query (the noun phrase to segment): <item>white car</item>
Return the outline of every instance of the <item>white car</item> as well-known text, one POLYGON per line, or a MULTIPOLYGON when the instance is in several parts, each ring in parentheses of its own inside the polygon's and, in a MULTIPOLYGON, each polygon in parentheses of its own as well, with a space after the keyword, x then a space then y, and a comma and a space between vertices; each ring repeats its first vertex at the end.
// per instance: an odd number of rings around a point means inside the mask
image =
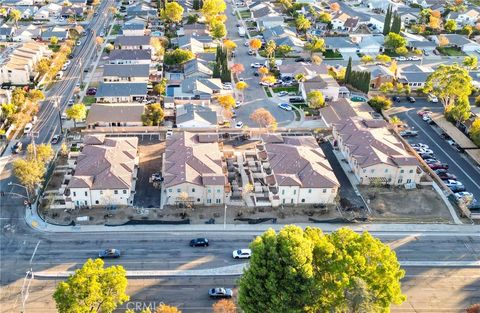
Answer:
POLYGON ((171 129, 167 129, 166 136, 166 138, 168 138, 172 136, 173 134, 173 130, 171 129))
POLYGON ((27 123, 25 126, 24 130, 24 134, 28 134, 32 131, 33 125, 32 123, 27 123))
POLYGON ((280 97, 287 96, 288 94, 288 92, 286 91, 281 91, 276 95, 280 97))
POLYGON ((407 61, 407 58, 403 56, 399 56, 401 57, 397 57, 396 60, 399 61, 407 61))
POLYGON ((242 102, 239 100, 237 100, 235 104, 236 108, 237 107, 241 106, 242 102))
POLYGON ((237 250, 234 250, 232 254, 233 258, 236 259, 249 259, 251 256, 251 249, 241 249, 237 250))
POLYGON ((81 44, 81 41, 77 41, 76 44, 78 46, 82 45, 81 44))
POLYGON ((261 81, 260 83, 259 81, 259 85, 264 86, 270 87, 274 85, 275 84, 273 84, 266 82, 261 81))
POLYGON ((428 95, 428 101, 429 101, 433 103, 438 103, 438 98, 434 95, 430 95, 432 94, 428 95))
POLYGON ((239 129, 243 127, 243 123, 244 122, 240 121, 236 123, 235 128, 238 128, 239 129))
POLYGON ((251 68, 258 68, 262 67, 262 64, 258 62, 254 63, 251 63, 251 68))
POLYGON ((411 145, 413 149, 414 148, 418 148, 429 149, 429 146, 425 144, 421 143, 416 143, 411 145))
POLYGON ((419 153, 426 154, 433 154, 433 151, 431 149, 427 149, 422 148, 418 149, 414 149, 419 153))
POLYGON ((248 52, 248 55, 252 56, 255 55, 255 51, 250 49, 248 52))
POLYGON ((463 191, 465 192, 461 192, 455 193, 454 194, 457 200, 465 198, 473 198, 473 194, 469 192, 463 191))

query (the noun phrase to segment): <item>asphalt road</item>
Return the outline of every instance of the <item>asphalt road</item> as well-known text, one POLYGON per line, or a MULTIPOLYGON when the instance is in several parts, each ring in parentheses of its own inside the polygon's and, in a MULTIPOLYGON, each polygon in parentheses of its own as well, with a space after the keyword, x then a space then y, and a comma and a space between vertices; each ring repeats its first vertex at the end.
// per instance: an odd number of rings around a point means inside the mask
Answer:
POLYGON ((227 20, 226 25, 228 33, 228 38, 232 40, 237 44, 236 55, 233 62, 242 64, 246 70, 238 76, 244 79, 249 86, 244 92, 245 99, 243 104, 236 110, 236 122, 241 121, 246 125, 250 127, 257 127, 258 125, 250 119, 250 114, 258 108, 265 108, 274 116, 279 126, 283 127, 294 121, 294 115, 293 111, 288 112, 281 109, 277 106, 279 102, 271 98, 268 98, 262 86, 259 85, 260 78, 253 75, 256 70, 251 68, 251 63, 259 62, 264 65, 265 58, 247 55, 249 48, 244 45, 244 41, 248 41, 248 37, 239 37, 236 24, 241 23, 236 17, 232 15, 232 4, 229 3, 226 10, 227 20))
POLYGON ((428 102, 423 99, 418 99, 415 104, 404 103, 396 104, 396 107, 404 106, 410 110, 396 115, 401 119, 407 122, 408 125, 419 132, 419 136, 412 138, 407 138, 410 143, 423 143, 428 145, 436 157, 441 161, 449 164, 449 171, 457 177, 457 179, 463 183, 468 191, 472 193, 477 200, 480 200, 480 169, 467 160, 466 156, 456 150, 451 146, 440 135, 441 129, 434 125, 430 125, 422 120, 422 119, 417 113, 420 109, 428 108, 435 112, 443 112, 443 107, 439 104, 433 104, 428 102))

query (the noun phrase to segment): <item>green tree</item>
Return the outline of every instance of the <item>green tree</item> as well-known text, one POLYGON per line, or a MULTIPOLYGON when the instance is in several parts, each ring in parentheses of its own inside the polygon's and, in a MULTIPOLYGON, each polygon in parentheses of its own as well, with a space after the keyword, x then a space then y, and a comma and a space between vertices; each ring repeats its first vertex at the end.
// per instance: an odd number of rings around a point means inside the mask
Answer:
POLYGON ((446 108, 445 112, 446 118, 455 122, 463 122, 469 118, 471 113, 471 108, 468 97, 464 97, 459 99, 455 105, 446 108))
POLYGON ((2 104, 1 109, 1 111, 3 118, 8 119, 12 117, 16 112, 17 111, 17 107, 12 103, 7 103, 9 104, 2 104))
POLYGON ((401 18, 396 12, 393 16, 393 20, 390 31, 391 32, 398 34, 400 34, 401 28, 401 18))
POLYGON ((225 38, 227 34, 227 30, 225 24, 222 22, 218 22, 216 21, 211 23, 211 34, 214 39, 220 39, 225 38))
POLYGON ((207 20, 207 22, 209 22, 218 15, 226 11, 226 4, 224 0, 203 0, 203 5, 201 10, 203 14, 207 20))
POLYGON ((331 22, 333 18, 332 15, 326 12, 323 12, 318 15, 318 20, 323 23, 327 24, 331 22))
POLYGON ((21 185, 25 186, 28 190, 30 195, 34 192, 37 187, 43 180, 45 172, 45 167, 44 163, 32 159, 28 160, 19 158, 13 162, 13 172, 16 178, 17 178, 21 185))
POLYGON ((160 104, 159 103, 155 103, 146 107, 146 110, 142 117, 143 124, 147 126, 160 126, 164 118, 164 112, 160 104))
POLYGON ((168 65, 171 65, 182 64, 194 58, 195 56, 190 50, 186 50, 177 48, 176 50, 166 52, 164 58, 164 63, 168 65))
POLYGON ((65 111, 68 118, 73 120, 74 122, 74 127, 76 127, 76 121, 80 121, 85 119, 87 114, 86 106, 82 103, 78 103, 73 105, 65 111))
POLYGON ((468 97, 472 91, 472 79, 466 69, 456 64, 450 65, 445 65, 441 64, 427 79, 425 84, 424 91, 426 93, 431 93, 439 98, 445 108, 451 105, 455 105, 456 101, 459 99, 468 97))
POLYGON ((182 6, 176 2, 168 2, 165 4, 165 8, 166 9, 162 10, 161 16, 170 23, 179 23, 182 19, 184 10, 182 6))
POLYGON ((380 85, 379 90, 383 93, 387 93, 393 90, 394 88, 393 83, 391 82, 385 82, 380 85))
POLYGON ((480 146, 480 118, 476 118, 473 122, 469 130, 469 135, 473 142, 478 146, 480 146))
POLYGON ((35 147, 31 144, 30 143, 27 147, 27 157, 26 155, 27 160, 35 160, 41 163, 46 164, 51 160, 52 160, 54 156, 54 152, 50 144, 40 144, 35 146, 35 147))
POLYGON ((368 102, 368 103, 372 108, 378 112, 389 109, 392 105, 392 101, 389 99, 383 96, 373 96, 368 102))
POLYGON ((301 14, 296 18, 295 23, 296 27, 299 31, 304 32, 311 28, 311 24, 309 20, 302 14, 301 14))
POLYGON ((352 59, 353 58, 349 57, 348 63, 346 68, 345 77, 344 79, 345 83, 349 83, 350 81, 351 74, 352 70, 352 59))
POLYGON ((162 78, 160 82, 156 84, 153 88, 154 93, 158 95, 165 95, 167 83, 167 79, 166 78, 162 78))
POLYGON ((189 14, 187 18, 187 24, 194 24, 198 22, 199 20, 199 15, 197 14, 189 14))
POLYGON ((267 58, 270 58, 275 56, 275 51, 277 48, 277 46, 275 42, 276 41, 270 40, 266 43, 265 48, 265 50, 267 58))
POLYGON ((408 54, 408 49, 404 46, 400 46, 402 47, 397 47, 395 50, 396 53, 403 56, 407 54, 408 54))
POLYGON ((20 11, 17 9, 12 9, 11 11, 10 9, 9 15, 8 17, 12 20, 14 21, 16 27, 18 27, 18 22, 21 18, 21 11, 20 11))
POLYGON ((383 31, 383 35, 385 36, 390 33, 391 22, 392 14, 392 8, 390 4, 387 9, 387 11, 385 17, 383 31))
POLYGON ((325 100, 324 96, 322 92, 318 90, 312 90, 314 91, 310 91, 307 95, 307 100, 309 107, 315 109, 322 108, 325 104, 325 100))
POLYGON ((455 20, 450 19, 445 22, 444 27, 445 31, 447 31, 449 33, 454 33, 457 29, 457 24, 455 20))
POLYGON ((405 38, 398 34, 390 32, 385 38, 385 47, 392 49, 397 49, 397 48, 406 46, 407 41, 406 40, 405 38))
POLYGON ((375 59, 379 62, 384 63, 382 64, 390 63, 392 60, 390 56, 384 54, 381 54, 377 55, 375 59))
POLYGON ((128 301, 129 297, 126 293, 127 283, 126 272, 124 268, 120 265, 104 268, 104 262, 100 259, 93 260, 89 259, 86 263, 65 281, 58 284, 53 296, 59 313, 68 313, 72 312, 85 313, 110 313, 114 311, 118 305, 128 301))
POLYGON ((271 228, 251 242, 252 256, 249 266, 240 279, 238 303, 244 313, 271 312, 299 312, 368 312, 351 310, 357 308, 378 308, 378 312, 388 312, 391 304, 401 304, 406 298, 401 292, 400 280, 404 275, 393 251, 387 246, 366 232, 360 235, 345 227, 330 234, 323 234, 319 228, 308 228, 304 231, 296 226, 285 226, 277 235, 271 228))
POLYGON ((305 44, 304 49, 307 49, 305 50, 310 51, 310 55, 313 55, 313 53, 318 52, 324 52, 325 50, 325 43, 324 39, 316 36, 313 36, 309 42, 305 44))
POLYGON ((478 61, 477 57, 472 55, 473 56, 466 56, 463 60, 462 64, 468 69, 471 70, 476 69, 478 65, 478 61))
POLYGON ((50 44, 53 45, 57 45, 59 40, 58 41, 58 37, 54 36, 53 35, 50 39, 50 44))
POLYGON ((293 51, 293 48, 291 46, 285 45, 281 45, 277 47, 277 52, 281 55, 285 57, 293 51))

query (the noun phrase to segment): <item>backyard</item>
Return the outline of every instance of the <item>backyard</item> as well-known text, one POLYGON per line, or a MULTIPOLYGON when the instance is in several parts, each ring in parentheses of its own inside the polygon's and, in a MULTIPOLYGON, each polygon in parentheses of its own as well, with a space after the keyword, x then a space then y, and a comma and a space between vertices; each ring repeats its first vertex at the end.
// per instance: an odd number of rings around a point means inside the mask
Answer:
POLYGON ((341 53, 337 51, 329 49, 323 53, 325 59, 343 59, 343 57, 341 53))
POLYGON ((466 54, 458 48, 454 47, 437 47, 437 51, 439 51, 442 55, 449 56, 466 56, 466 54))

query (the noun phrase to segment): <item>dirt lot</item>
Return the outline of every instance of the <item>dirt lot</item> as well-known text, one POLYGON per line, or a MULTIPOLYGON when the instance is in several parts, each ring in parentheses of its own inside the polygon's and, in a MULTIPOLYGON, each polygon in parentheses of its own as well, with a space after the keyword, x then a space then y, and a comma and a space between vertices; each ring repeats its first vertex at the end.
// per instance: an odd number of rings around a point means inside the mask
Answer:
POLYGON ((393 188, 371 187, 359 186, 360 191, 366 200, 373 212, 372 216, 373 220, 397 222, 451 222, 452 219, 448 209, 438 194, 430 186, 421 187, 421 189, 410 190, 406 190, 402 188, 393 188))

